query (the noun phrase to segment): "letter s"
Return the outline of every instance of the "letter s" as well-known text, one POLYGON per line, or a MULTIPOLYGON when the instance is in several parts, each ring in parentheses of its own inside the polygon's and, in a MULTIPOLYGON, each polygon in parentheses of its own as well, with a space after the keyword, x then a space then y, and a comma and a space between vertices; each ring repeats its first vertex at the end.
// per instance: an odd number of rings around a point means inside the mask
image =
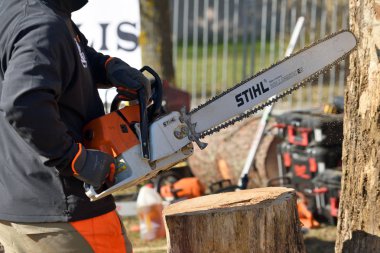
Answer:
POLYGON ((126 48, 128 47, 124 47, 118 43, 118 49, 121 49, 130 52, 130 51, 134 51, 137 48, 138 44, 138 37, 134 34, 130 32, 123 31, 122 28, 124 26, 130 26, 134 28, 136 28, 136 24, 128 22, 124 22, 120 23, 117 29, 117 33, 119 38, 124 41, 132 42, 133 46, 126 48))

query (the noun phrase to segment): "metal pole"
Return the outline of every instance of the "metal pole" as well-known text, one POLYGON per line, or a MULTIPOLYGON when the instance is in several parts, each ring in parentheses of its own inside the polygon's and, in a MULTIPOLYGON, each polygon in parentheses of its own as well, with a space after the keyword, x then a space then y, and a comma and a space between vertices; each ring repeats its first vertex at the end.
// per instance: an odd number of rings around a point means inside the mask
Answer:
MULTIPOLYGON (((326 5, 325 1, 321 1, 321 7, 322 13, 321 13, 320 32, 320 38, 324 37, 326 33, 327 18, 327 14, 326 5)), ((323 95, 324 76, 324 74, 321 74, 318 78, 318 104, 321 104, 323 95)))
POLYGON ((211 83, 212 87, 212 96, 215 96, 216 92, 217 74, 217 66, 218 54, 217 56, 218 50, 218 30, 219 10, 219 0, 214 0, 214 7, 215 13, 213 25, 213 49, 212 53, 213 57, 212 66, 212 79, 211 83))
POLYGON ((224 21, 223 40, 223 55, 222 74, 222 90, 226 90, 227 86, 228 71, 227 66, 228 68, 228 47, 229 27, 229 0, 225 0, 224 5, 224 21))
POLYGON ((300 34, 302 30, 304 24, 305 18, 302 16, 300 16, 297 21, 297 23, 296 23, 290 39, 289 44, 286 51, 285 52, 285 57, 290 56, 292 52, 293 52, 300 34))
MULTIPOLYGON (((315 41, 316 37, 316 22, 317 4, 317 0, 312 0, 311 8, 310 27, 310 40, 312 44, 315 41)), ((309 109, 312 105, 313 103, 313 91, 312 86, 310 83, 307 90, 309 99, 308 101, 308 105, 309 109)))
MULTIPOLYGON (((329 102, 332 102, 333 100, 335 84, 336 80, 335 73, 336 68, 334 65, 330 70, 330 75, 329 94, 329 102)), ((332 30, 331 31, 332 33, 336 32, 337 28, 337 0, 334 0, 333 2, 331 22, 331 26, 332 30)))
POLYGON ((187 60, 188 40, 188 23, 189 17, 188 19, 189 13, 189 0, 184 0, 184 6, 183 25, 183 39, 182 58, 182 88, 183 90, 187 90, 187 60))
POLYGON ((237 58, 238 54, 237 49, 238 36, 239 22, 239 0, 235 0, 234 3, 233 25, 233 64, 234 71, 233 69, 233 82, 236 83, 237 81, 237 58))
POLYGON ((173 17, 173 32, 172 36, 173 44, 173 62, 174 66, 177 66, 178 50, 178 20, 179 4, 179 0, 174 0, 173 17))
POLYGON ((242 77, 245 79, 247 76, 247 68, 246 70, 247 64, 248 55, 247 52, 247 47, 248 41, 247 43, 248 35, 248 27, 247 29, 248 24, 246 23, 248 23, 247 18, 248 20, 247 9, 247 2, 248 1, 244 0, 242 2, 242 9, 243 35, 242 41, 243 45, 242 46, 243 52, 242 57, 243 55, 242 72, 242 77))
POLYGON ((283 54, 284 56, 285 44, 285 35, 286 17, 286 6, 287 0, 281 0, 280 15, 280 23, 279 42, 279 49, 278 53, 280 58, 283 54))
POLYGON ((198 88, 197 76, 198 70, 197 72, 198 60, 198 25, 199 5, 199 0, 194 0, 194 4, 193 23, 193 54, 192 59, 193 57, 192 66, 192 103, 194 104, 198 104, 196 103, 197 99, 197 86, 198 88))
POLYGON ((261 42, 260 51, 261 49, 260 56, 260 66, 262 67, 266 66, 266 60, 265 62, 266 52, 266 36, 267 18, 267 14, 268 2, 267 0, 263 0, 262 10, 262 14, 261 31, 261 42))
POLYGON ((274 61, 275 55, 276 35, 276 31, 277 13, 277 0, 272 0, 271 17, 271 23, 270 42, 270 59, 269 61, 271 65, 274 61))
MULTIPOLYGON (((290 14, 291 12, 290 19, 290 30, 292 30, 296 23, 297 13, 297 9, 296 2, 295 0, 291 0, 291 9, 290 14)), ((293 106, 293 94, 289 94, 291 95, 287 96, 288 102, 288 108, 292 108, 293 106)))
POLYGON ((203 65, 202 85, 202 102, 206 100, 207 79, 208 75, 207 76, 208 62, 208 20, 207 13, 209 5, 209 0, 204 0, 204 8, 203 12, 204 16, 203 39, 203 62, 202 67, 203 65))
MULTIPOLYGON (((302 108, 304 105, 304 93, 303 89, 300 89, 296 92, 298 96, 297 106, 298 108, 302 108)), ((302 0, 301 5, 301 16, 303 16, 305 17, 307 13, 307 4, 306 0, 302 0)), ((303 30, 301 31, 300 40, 300 46, 302 49, 305 45, 305 30, 303 30)))
POLYGON ((251 39, 250 37, 251 43, 251 70, 250 74, 253 75, 255 71, 255 64, 256 48, 257 28, 256 24, 260 23, 259 22, 259 15, 256 14, 256 10, 258 10, 258 6, 259 6, 255 0, 252 4, 253 4, 253 8, 252 9, 254 10, 252 18, 253 22, 251 25, 251 39))

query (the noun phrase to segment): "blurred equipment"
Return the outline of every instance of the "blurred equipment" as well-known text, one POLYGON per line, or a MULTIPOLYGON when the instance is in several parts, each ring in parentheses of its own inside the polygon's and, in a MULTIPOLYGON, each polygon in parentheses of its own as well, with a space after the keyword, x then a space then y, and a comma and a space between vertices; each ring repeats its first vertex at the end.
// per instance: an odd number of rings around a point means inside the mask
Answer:
POLYGON ((139 221, 140 229, 140 235, 141 239, 146 240, 152 240, 165 237, 165 229, 164 222, 162 218, 162 214, 163 206, 161 196, 153 189, 153 185, 148 184, 140 188, 139 193, 137 199, 137 212, 139 221))
MULTIPOLYGON (((332 224, 336 224, 336 219, 338 212, 340 189, 341 165, 343 130, 343 114, 334 114, 331 109, 327 114, 325 106, 323 111, 293 111, 281 114, 276 117, 278 134, 284 141, 278 145, 279 175, 284 179, 279 181, 272 180, 270 185, 275 185, 275 181, 280 185, 284 185, 292 187, 296 190, 299 197, 298 205, 299 215, 301 220, 307 228, 317 227, 319 222, 327 221, 332 224)), ((339 107, 331 105, 335 108, 339 107)))
POLYGON ((224 179, 213 183, 209 186, 210 191, 212 194, 216 194, 218 193, 235 191, 236 190, 240 188, 237 185, 233 184, 232 183, 231 179, 224 179))
POLYGON ((328 146, 341 145, 343 138, 343 114, 328 114, 318 111, 293 111, 288 113, 284 113, 276 117, 277 125, 276 127, 280 129, 279 132, 283 138, 284 136, 288 143, 297 146, 307 147, 314 146, 328 146))
POLYGON ((316 228, 320 226, 319 222, 315 220, 313 213, 310 210, 309 206, 308 199, 303 196, 302 193, 297 192, 297 209, 299 217, 300 220, 303 226, 303 227, 310 228, 316 228))
POLYGON ((325 218, 328 222, 332 224, 336 224, 337 222, 338 211, 340 195, 341 187, 341 179, 342 173, 340 170, 332 169, 328 169, 318 175, 312 180, 314 184, 315 188, 313 189, 316 199, 316 208, 318 216, 325 218))
POLYGON ((344 98, 341 96, 335 96, 333 102, 331 103, 329 103, 324 106, 324 113, 329 114, 336 114, 343 113, 344 109, 344 98))
POLYGON ((186 111, 190 111, 190 106, 191 98, 190 94, 187 92, 177 88, 172 85, 170 85, 167 81, 163 81, 163 92, 162 107, 163 111, 167 113, 175 111, 180 111, 184 107, 186 111))
POLYGON ((205 193, 204 188, 197 177, 185 177, 171 183, 168 183, 160 187, 160 194, 163 199, 171 203, 186 199, 189 199, 202 196, 205 193))

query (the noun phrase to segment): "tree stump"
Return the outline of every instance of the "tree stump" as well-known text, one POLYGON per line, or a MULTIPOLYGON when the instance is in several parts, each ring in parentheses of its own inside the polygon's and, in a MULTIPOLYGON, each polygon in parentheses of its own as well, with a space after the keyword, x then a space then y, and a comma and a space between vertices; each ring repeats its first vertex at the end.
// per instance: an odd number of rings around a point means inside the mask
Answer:
POLYGON ((163 214, 165 221, 168 244, 168 252, 175 253, 204 253, 259 252, 305 252, 296 205, 296 195, 293 189, 278 187, 268 187, 217 194, 186 200, 169 205, 164 209, 163 214))
POLYGON ((349 68, 349 73, 347 85, 345 89, 344 106, 344 135, 342 161, 342 178, 337 229, 338 233, 334 252, 380 252, 380 193, 379 177, 380 173, 380 137, 379 133, 380 127, 380 64, 379 59, 380 37, 380 0, 369 0, 359 1, 349 0, 350 12, 350 30, 355 34, 358 41, 357 50, 350 55, 349 68))

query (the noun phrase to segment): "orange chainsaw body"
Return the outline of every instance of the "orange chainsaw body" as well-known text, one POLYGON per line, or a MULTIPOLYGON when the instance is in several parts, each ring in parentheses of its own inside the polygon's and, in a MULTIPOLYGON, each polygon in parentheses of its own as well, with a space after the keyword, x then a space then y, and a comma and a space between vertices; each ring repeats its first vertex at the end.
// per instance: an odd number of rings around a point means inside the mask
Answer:
POLYGON ((131 105, 133 106, 128 106, 95 119, 89 122, 84 128, 84 146, 88 149, 96 149, 104 152, 116 157, 133 146, 140 144, 140 142, 135 133, 131 128, 131 124, 140 121, 139 105, 131 105))

